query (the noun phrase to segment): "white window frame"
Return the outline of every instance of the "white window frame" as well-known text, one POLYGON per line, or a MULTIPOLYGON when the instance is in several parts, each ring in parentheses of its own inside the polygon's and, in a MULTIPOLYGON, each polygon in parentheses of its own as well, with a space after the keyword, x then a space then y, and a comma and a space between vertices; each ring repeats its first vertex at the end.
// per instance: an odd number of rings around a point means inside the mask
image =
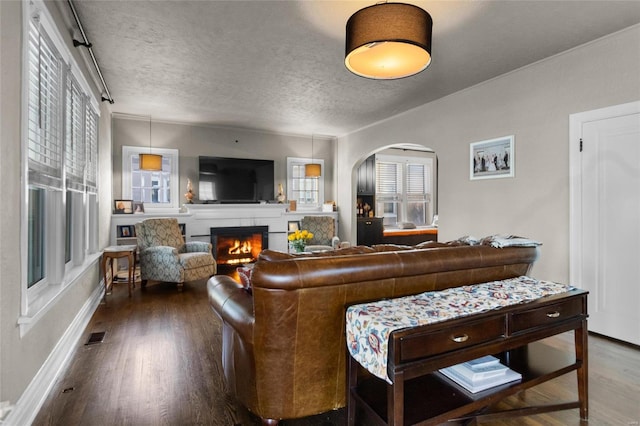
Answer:
POLYGON ((399 204, 400 214, 396 219, 396 224, 407 221, 408 204, 412 201, 425 203, 425 225, 420 226, 429 226, 427 213, 428 205, 432 202, 433 196, 433 179, 434 163, 433 159, 429 158, 399 156, 382 154, 376 154, 376 163, 381 162, 394 163, 400 165, 401 182, 397 183, 401 191, 396 194, 381 194, 376 191, 376 210, 378 214, 384 216, 382 210, 377 208, 379 203, 390 203, 399 204), (413 164, 417 164, 425 166, 424 183, 425 192, 424 199, 419 199, 414 195, 408 194, 408 166, 413 164))
POLYGON ((71 238, 71 261, 65 266, 65 194, 68 187, 65 180, 65 157, 64 153, 66 117, 65 110, 67 75, 71 74, 83 93, 82 129, 84 127, 85 111, 91 109, 97 118, 100 110, 98 101, 67 46, 44 2, 40 0, 34 0, 23 3, 23 52, 22 97, 23 101, 22 112, 22 169, 23 173, 22 186, 21 249, 22 250, 21 315, 18 319, 21 337, 25 335, 48 311, 65 291, 76 283, 81 275, 99 259, 99 254, 86 256, 86 236, 88 232, 98 233, 97 220, 92 223, 92 230, 86 228, 86 213, 88 208, 85 199, 84 186, 77 186, 73 204, 71 238), (59 60, 62 70, 58 85, 60 99, 58 107, 60 112, 56 118, 62 148, 60 181, 44 179, 33 181, 29 179, 29 137, 30 51, 29 46, 31 22, 35 22, 40 32, 45 33, 59 60), (28 287, 28 204, 29 190, 31 186, 43 188, 44 192, 44 265, 44 278, 28 287))
MULTIPOLYGON (((161 155, 164 157, 169 157, 171 166, 169 190, 170 196, 170 203, 152 203, 154 204, 145 203, 144 207, 146 213, 150 210, 171 209, 179 208, 179 202, 180 198, 179 191, 179 150, 175 149, 159 148, 152 148, 151 153, 161 155)), ((132 163, 131 158, 140 154, 150 153, 149 147, 131 146, 122 146, 122 199, 132 199, 132 171, 131 167, 132 163)))
POLYGON ((324 201, 325 193, 324 189, 325 185, 325 181, 324 177, 325 173, 324 160, 320 159, 316 159, 296 157, 287 157, 287 199, 296 201, 296 209, 303 211, 321 211, 324 201), (293 182, 294 178, 294 167, 299 167, 313 163, 320 164, 321 168, 321 176, 314 178, 306 178, 303 180, 317 180, 318 190, 318 198, 317 203, 303 203, 299 202, 298 198, 294 196, 293 190, 294 186, 293 182))

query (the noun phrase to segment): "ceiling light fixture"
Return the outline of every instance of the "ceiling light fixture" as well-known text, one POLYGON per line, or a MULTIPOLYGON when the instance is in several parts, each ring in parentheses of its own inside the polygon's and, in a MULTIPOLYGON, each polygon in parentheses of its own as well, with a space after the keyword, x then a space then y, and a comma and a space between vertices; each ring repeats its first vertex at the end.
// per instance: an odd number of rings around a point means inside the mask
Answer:
POLYGON ((162 155, 152 154, 152 150, 151 145, 152 139, 151 124, 152 122, 150 117, 149 120, 149 154, 143 153, 139 153, 139 169, 146 171, 162 171, 162 155))
POLYGON ((348 19, 346 27, 345 66, 353 73, 363 77, 374 79, 396 79, 410 76, 419 73, 428 67, 431 61, 432 19, 428 12, 417 6, 403 3, 382 3, 360 9, 348 19))
POLYGON ((314 163, 313 160, 313 146, 314 138, 312 133, 312 151, 311 162, 305 165, 305 177, 310 178, 316 178, 321 176, 321 165, 318 163, 314 163))

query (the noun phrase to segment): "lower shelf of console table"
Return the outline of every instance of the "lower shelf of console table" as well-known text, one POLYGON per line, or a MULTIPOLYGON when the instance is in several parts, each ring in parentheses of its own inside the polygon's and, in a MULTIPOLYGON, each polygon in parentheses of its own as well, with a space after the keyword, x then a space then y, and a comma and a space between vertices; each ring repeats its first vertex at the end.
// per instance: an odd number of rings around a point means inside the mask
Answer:
POLYGON ((390 348, 394 347, 397 355, 403 346, 412 350, 409 360, 396 356, 395 364, 390 364, 393 353, 389 355, 391 384, 371 375, 349 356, 348 387, 348 425, 437 425, 451 420, 486 419, 538 414, 551 411, 579 408, 580 418, 586 419, 588 414, 587 350, 586 293, 575 289, 567 295, 550 297, 543 300, 489 313, 451 321, 450 328, 428 326, 394 332, 399 334, 390 338, 390 348), (494 387, 478 393, 471 393, 437 371, 442 368, 489 354, 497 356, 503 364, 522 374, 522 380, 494 387), (578 400, 504 411, 493 411, 491 407, 507 397, 575 370, 577 376, 578 400), (456 335, 468 326, 471 330, 502 316, 506 321, 505 338, 440 353, 429 347, 449 328, 456 335), (542 342, 545 338, 572 330, 574 334, 575 352, 562 351, 542 342), (549 318, 547 325, 541 319, 549 318))

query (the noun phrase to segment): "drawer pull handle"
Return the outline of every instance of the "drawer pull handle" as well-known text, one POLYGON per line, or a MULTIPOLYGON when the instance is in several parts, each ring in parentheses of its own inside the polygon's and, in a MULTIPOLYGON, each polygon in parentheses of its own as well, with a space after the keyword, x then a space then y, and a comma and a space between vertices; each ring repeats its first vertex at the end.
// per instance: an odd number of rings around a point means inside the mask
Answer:
POLYGON ((558 318, 560 316, 560 312, 556 311, 552 312, 547 313, 547 317, 550 318, 558 318))
POLYGON ((464 334, 463 335, 450 337, 452 338, 450 339, 457 343, 461 343, 467 341, 469 337, 468 335, 464 334))

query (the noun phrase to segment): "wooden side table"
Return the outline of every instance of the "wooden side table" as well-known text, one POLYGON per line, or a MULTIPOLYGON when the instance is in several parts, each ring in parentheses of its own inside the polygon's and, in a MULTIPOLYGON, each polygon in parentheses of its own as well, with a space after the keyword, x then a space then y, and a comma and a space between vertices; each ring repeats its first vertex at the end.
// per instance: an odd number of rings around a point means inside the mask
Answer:
POLYGON ((136 257, 137 257, 137 245, 117 245, 107 247, 103 250, 102 265, 105 287, 104 300, 106 303, 106 297, 108 290, 106 265, 108 260, 110 263, 112 282, 113 287, 113 280, 114 276, 113 271, 113 260, 126 257, 128 261, 128 280, 129 298, 132 294, 132 288, 134 285, 136 257))

